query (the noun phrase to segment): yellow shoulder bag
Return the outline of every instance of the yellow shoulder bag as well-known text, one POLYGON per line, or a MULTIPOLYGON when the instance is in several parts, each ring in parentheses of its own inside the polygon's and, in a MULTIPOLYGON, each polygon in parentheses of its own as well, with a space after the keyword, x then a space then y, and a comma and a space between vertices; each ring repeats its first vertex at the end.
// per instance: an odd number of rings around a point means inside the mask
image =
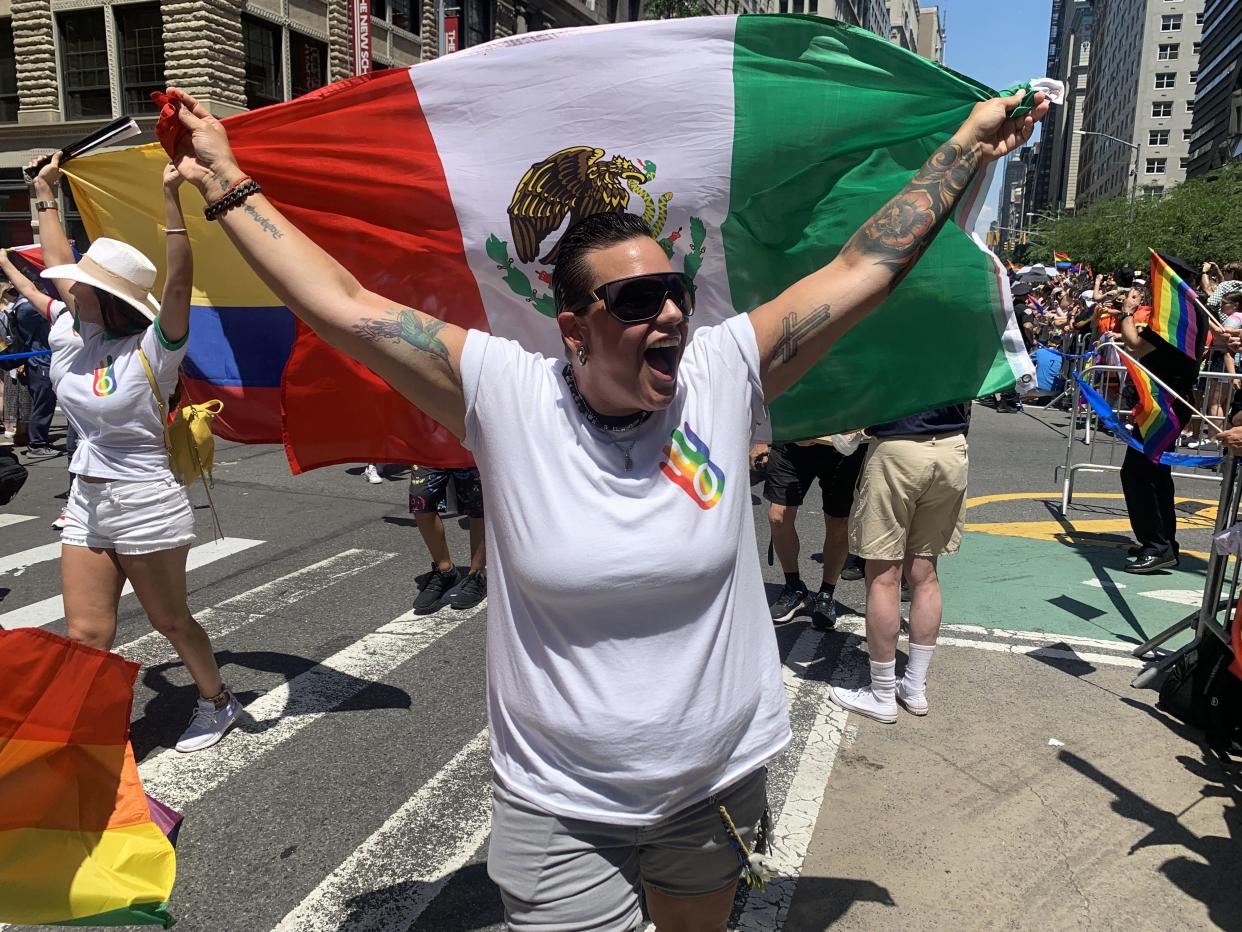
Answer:
POLYGON ((185 485, 192 484, 196 478, 202 477, 218 535, 223 536, 219 520, 210 491, 214 453, 214 436, 211 430, 212 419, 223 409, 223 402, 215 399, 199 404, 185 405, 178 410, 170 422, 166 404, 160 393, 153 369, 140 345, 138 351, 146 375, 158 405, 164 430, 164 443, 169 455, 170 468, 178 480, 185 485))

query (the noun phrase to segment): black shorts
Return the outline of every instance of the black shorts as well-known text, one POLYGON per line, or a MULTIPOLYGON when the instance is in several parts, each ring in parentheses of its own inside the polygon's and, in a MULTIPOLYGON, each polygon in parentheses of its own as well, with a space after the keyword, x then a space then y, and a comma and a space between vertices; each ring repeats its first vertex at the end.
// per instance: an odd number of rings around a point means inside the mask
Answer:
POLYGON ((411 470, 409 490, 409 513, 414 514, 444 512, 446 503, 449 481, 453 481, 458 513, 473 518, 483 518, 483 502, 479 472, 477 468, 439 469, 428 467, 414 466, 411 470))
POLYGON ((775 504, 796 507, 802 504, 814 480, 819 478, 824 512, 831 517, 847 518, 851 510, 856 486, 865 455, 866 445, 862 445, 848 457, 842 455, 833 446, 826 444, 799 445, 783 444, 771 446, 763 497, 775 504))

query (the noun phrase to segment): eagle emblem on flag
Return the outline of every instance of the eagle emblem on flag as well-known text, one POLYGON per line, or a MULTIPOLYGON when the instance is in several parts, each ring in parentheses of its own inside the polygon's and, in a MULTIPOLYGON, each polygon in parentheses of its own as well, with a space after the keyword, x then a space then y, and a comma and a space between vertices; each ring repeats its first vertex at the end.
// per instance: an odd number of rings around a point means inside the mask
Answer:
MULTIPOLYGON (((627 211, 635 196, 643 205, 642 218, 670 259, 674 258, 683 235, 682 227, 665 234, 672 191, 654 196, 644 188, 656 178, 656 164, 650 161, 635 161, 618 154, 606 159, 604 149, 592 146, 572 146, 560 150, 531 165, 518 182, 506 212, 517 263, 509 254, 509 243, 492 233, 485 242, 485 252, 496 264, 510 290, 547 317, 555 317, 555 305, 551 294, 538 288, 517 264, 553 266, 558 256, 559 240, 539 259, 547 240, 562 226, 567 230, 581 219, 598 213, 627 211)), ((702 265, 707 235, 706 225, 697 217, 689 217, 690 243, 684 257, 683 270, 693 279, 702 265)), ((536 271, 535 278, 546 287, 552 283, 548 267, 536 271)))

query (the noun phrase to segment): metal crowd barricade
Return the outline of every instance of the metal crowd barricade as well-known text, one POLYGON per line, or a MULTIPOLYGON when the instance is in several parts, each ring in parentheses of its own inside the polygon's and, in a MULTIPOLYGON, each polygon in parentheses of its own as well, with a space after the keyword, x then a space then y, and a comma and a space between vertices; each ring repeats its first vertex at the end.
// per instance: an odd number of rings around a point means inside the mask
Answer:
MULTIPOLYGON (((1110 402, 1110 406, 1124 424, 1130 411, 1121 401, 1129 380, 1128 370, 1122 365, 1112 363, 1118 358, 1112 353, 1112 361, 1097 363, 1091 359, 1075 359, 1069 382, 1071 420, 1067 432, 1065 465, 1056 467, 1056 476, 1062 480, 1061 516, 1067 516, 1079 473, 1121 472, 1119 457, 1125 454, 1126 444, 1101 425, 1095 410, 1083 400, 1080 386, 1073 374, 1081 375, 1084 382, 1110 402), (1085 451, 1086 459, 1080 461, 1076 458, 1085 451)), ((1200 374, 1195 400, 1202 400, 1201 408, 1206 408, 1209 400, 1219 400, 1225 412, 1229 410, 1236 384, 1242 374, 1205 371, 1200 374)), ((1217 449, 1211 440, 1214 433, 1206 422, 1196 418, 1197 426, 1189 452, 1216 453, 1217 449)), ((1201 467, 1172 472, 1173 477, 1218 483, 1222 481, 1221 475, 1213 469, 1201 467)))
MULTIPOLYGON (((1195 646, 1200 639, 1210 634, 1218 638, 1231 650, 1230 629, 1234 607, 1238 603, 1240 580, 1242 576, 1242 560, 1231 554, 1219 554, 1213 544, 1209 557, 1202 600, 1198 609, 1133 650, 1133 655, 1140 658, 1154 653, 1158 647, 1182 631, 1194 629, 1196 636, 1192 641, 1177 651, 1156 657, 1135 678, 1132 685, 1138 688, 1149 686, 1159 675, 1195 646)), ((1236 457, 1229 453, 1222 465, 1222 481, 1213 536, 1239 523, 1239 507, 1242 502, 1242 470, 1236 457)))

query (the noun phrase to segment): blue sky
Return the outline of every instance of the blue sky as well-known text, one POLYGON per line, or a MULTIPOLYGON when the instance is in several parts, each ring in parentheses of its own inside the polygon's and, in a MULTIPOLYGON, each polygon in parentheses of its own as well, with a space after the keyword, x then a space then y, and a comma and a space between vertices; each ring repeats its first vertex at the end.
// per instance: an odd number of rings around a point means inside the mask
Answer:
MULTIPOLYGON (((947 17, 945 62, 947 66, 996 89, 1001 89, 1011 84, 1045 74, 1051 0, 939 0, 940 9, 947 17)), ((1000 174, 998 170, 980 217, 979 235, 995 216, 995 207, 999 194, 1000 174)))

